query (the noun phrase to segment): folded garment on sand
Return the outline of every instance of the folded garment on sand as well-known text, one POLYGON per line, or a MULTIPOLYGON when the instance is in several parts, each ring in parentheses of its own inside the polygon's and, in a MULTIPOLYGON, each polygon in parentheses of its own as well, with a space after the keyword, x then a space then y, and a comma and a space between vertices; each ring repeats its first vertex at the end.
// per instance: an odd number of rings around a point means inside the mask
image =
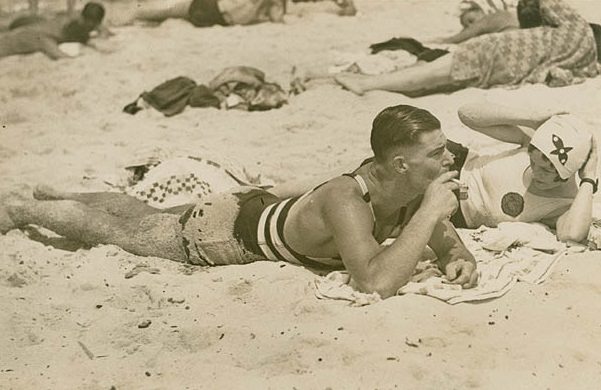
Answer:
POLYGON ((171 116, 181 113, 186 106, 197 107, 233 108, 254 111, 267 110, 280 107, 287 102, 287 93, 277 84, 265 81, 265 76, 263 72, 255 68, 242 66, 226 68, 206 85, 197 85, 195 81, 183 76, 168 80, 148 92, 143 92, 137 100, 123 107, 123 111, 133 115, 142 109, 139 104, 140 98, 152 107, 161 112, 166 116, 171 116))
POLYGON ((393 38, 389 40, 370 45, 371 53, 376 54, 382 51, 386 51, 403 50, 417 57, 417 60, 430 62, 448 53, 448 50, 440 49, 437 48, 433 49, 426 47, 421 43, 413 38, 400 37, 398 38, 393 38))
MULTIPOLYGON (((534 223, 509 222, 500 224, 498 228, 458 229, 459 234, 463 241, 476 258, 480 279, 477 287, 463 290, 461 286, 449 284, 443 277, 438 276, 431 260, 420 262, 412 279, 409 283, 398 290, 397 295, 418 294, 431 296, 452 304, 489 299, 502 296, 514 286, 518 281, 536 284, 543 282, 549 274, 554 264, 569 251, 581 251, 586 248, 579 246, 568 249, 566 245, 557 241, 555 235, 542 225, 534 223)), ((333 299, 349 301, 353 305, 359 306, 380 301, 378 294, 363 294, 353 289, 350 275, 345 271, 335 271, 322 278, 315 279, 315 295, 321 299, 333 299)))

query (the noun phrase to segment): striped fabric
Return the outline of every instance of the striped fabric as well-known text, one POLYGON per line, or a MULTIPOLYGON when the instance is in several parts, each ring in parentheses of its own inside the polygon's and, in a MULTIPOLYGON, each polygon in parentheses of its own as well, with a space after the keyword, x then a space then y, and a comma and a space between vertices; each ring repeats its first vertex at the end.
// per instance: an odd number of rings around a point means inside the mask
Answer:
MULTIPOLYGON (((313 191, 311 191, 299 197, 291 198, 269 206, 263 211, 259 220, 257 231, 257 240, 260 248, 266 258, 273 261, 284 261, 303 266, 315 268, 335 268, 340 269, 344 268, 341 258, 318 258, 306 256, 298 253, 291 248, 284 240, 284 225, 289 211, 294 204, 305 197, 313 191)), ((369 194, 366 183, 360 175, 348 175, 356 180, 361 188, 363 199, 368 202, 375 220, 375 215, 370 201, 369 194)))
POLYGON ((261 250, 267 259, 274 261, 284 261, 303 266, 315 268, 344 268, 341 259, 335 258, 316 258, 305 256, 294 251, 283 239, 283 232, 284 224, 290 209, 295 202, 302 198, 296 197, 268 206, 263 212, 259 221, 257 235, 258 243, 261 250))

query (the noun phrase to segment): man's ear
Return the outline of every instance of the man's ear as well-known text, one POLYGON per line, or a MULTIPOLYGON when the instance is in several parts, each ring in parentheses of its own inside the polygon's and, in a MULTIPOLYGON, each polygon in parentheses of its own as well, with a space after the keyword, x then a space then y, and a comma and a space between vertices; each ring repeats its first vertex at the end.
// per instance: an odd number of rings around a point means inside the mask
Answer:
POLYGON ((403 155, 398 155, 392 158, 392 166, 395 172, 402 174, 406 173, 408 169, 408 166, 406 161, 403 155))

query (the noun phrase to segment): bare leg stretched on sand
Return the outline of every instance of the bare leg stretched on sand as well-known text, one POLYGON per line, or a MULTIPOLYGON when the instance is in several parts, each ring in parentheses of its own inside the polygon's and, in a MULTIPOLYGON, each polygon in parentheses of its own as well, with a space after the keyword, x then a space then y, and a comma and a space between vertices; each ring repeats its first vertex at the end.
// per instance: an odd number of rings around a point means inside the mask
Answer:
POLYGON ((130 196, 117 193, 74 193, 60 192, 48 187, 37 187, 34 193, 34 200, 18 201, 8 205, 7 212, 15 228, 31 224, 43 226, 63 236, 71 238, 93 246, 99 243, 114 244, 130 252, 147 256, 155 256, 183 262, 184 254, 176 232, 179 215, 187 206, 164 210, 156 209, 130 196))
POLYGON ((335 80, 345 88, 359 95, 363 95, 365 92, 373 90, 383 90, 408 94, 418 94, 422 91, 430 90, 434 90, 460 86, 451 77, 452 55, 445 55, 431 62, 425 62, 404 69, 389 73, 377 75, 364 75, 353 73, 343 73, 335 76, 335 80))

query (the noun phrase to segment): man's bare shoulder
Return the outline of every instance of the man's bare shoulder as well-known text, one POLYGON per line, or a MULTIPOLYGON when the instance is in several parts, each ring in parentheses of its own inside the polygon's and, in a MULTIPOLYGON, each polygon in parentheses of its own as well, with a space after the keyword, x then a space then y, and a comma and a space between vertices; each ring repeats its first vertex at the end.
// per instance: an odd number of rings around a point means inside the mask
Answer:
POLYGON ((315 189, 315 199, 320 202, 331 211, 336 210, 353 208, 357 207, 369 210, 368 204, 365 200, 359 184, 351 177, 347 176, 339 176, 328 181, 315 189))

